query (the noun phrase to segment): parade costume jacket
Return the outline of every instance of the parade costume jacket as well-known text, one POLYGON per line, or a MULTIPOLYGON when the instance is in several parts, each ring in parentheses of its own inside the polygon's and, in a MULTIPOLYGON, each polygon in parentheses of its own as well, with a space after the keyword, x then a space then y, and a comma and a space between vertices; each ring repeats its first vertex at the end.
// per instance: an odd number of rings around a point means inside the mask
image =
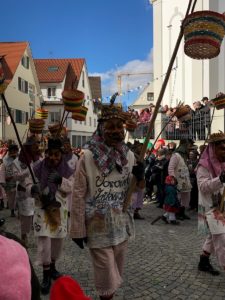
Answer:
POLYGON ((84 150, 84 153, 80 159, 76 171, 73 193, 72 212, 74 216, 71 220, 70 236, 73 238, 81 238, 87 236, 89 248, 102 248, 117 245, 127 240, 134 235, 134 225, 131 211, 129 210, 125 213, 122 212, 123 205, 132 175, 132 170, 135 160, 133 152, 128 151, 126 157, 128 162, 123 167, 120 174, 115 167, 108 175, 104 175, 96 165, 94 161, 92 152, 89 150, 84 150))
POLYGON ((225 222, 224 217, 220 216, 218 208, 220 202, 222 197, 223 189, 223 183, 221 183, 219 176, 225 166, 225 163, 220 163, 215 155, 214 146, 215 145, 209 144, 203 153, 199 161, 197 168, 197 180, 199 192, 199 198, 198 221, 198 227, 199 231, 208 234, 210 228, 210 232, 216 234, 225 233, 225 222))
MULTIPOLYGON (((56 201, 60 202, 61 206, 50 211, 47 209, 43 209, 41 201, 35 199, 35 207, 33 225, 34 223, 34 232, 35 236, 44 236, 52 238, 62 238, 66 237, 67 233, 68 206, 68 199, 69 199, 72 187, 72 179, 73 177, 72 174, 66 178, 62 176, 62 183, 57 187, 55 187, 54 192, 56 201)), ((47 179, 47 174, 51 172, 47 167, 44 160, 34 167, 34 173, 40 182, 43 177, 44 172, 47 179)), ((42 190, 46 187, 42 185, 42 181, 40 184, 42 190)), ((49 184, 46 182, 46 186, 49 184)))
POLYGON ((174 176, 177 179, 178 183, 177 188, 179 191, 180 192, 190 192, 192 187, 191 185, 189 171, 187 166, 182 156, 178 153, 174 153, 171 158, 170 161, 169 165, 168 170, 170 176, 174 176))

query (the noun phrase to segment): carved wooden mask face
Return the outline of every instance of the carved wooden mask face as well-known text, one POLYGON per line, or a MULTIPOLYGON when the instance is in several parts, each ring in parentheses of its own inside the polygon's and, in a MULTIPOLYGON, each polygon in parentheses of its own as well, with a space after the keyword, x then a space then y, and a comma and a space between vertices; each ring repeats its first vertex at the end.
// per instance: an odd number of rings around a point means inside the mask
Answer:
POLYGON ((115 146, 123 141, 125 137, 124 130, 124 125, 122 120, 117 118, 114 118, 104 121, 103 126, 103 137, 104 139, 106 144, 111 147, 115 147, 115 146))

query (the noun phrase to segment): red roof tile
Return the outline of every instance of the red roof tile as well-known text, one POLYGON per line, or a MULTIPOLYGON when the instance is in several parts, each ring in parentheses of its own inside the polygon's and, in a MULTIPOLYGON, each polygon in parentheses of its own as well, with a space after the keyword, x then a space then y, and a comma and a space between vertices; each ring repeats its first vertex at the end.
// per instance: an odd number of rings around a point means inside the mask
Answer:
POLYGON ((6 81, 9 82, 11 81, 14 75, 21 60, 26 49, 29 45, 29 43, 27 42, 0 42, 0 57, 4 56, 4 58, 2 62, 5 75, 6 81))
POLYGON ((76 77, 79 79, 81 74, 81 71, 85 62, 85 59, 34 59, 36 69, 38 78, 40 83, 61 82, 64 80, 68 68, 70 64, 76 77))

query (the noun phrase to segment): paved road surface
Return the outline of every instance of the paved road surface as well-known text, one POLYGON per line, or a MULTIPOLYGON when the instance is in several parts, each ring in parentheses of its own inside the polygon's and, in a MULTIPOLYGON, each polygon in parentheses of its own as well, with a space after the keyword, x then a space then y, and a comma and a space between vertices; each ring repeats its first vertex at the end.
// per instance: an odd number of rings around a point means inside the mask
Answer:
MULTIPOLYGON (((219 300, 225 299, 225 274, 223 270, 221 275, 216 277, 198 271, 197 268, 201 247, 204 237, 197 234, 197 217, 196 213, 189 213, 191 220, 183 221, 180 226, 168 225, 164 224, 161 220, 153 225, 149 224, 156 216, 161 214, 162 210, 158 209, 153 203, 146 203, 142 211, 146 220, 136 220, 136 237, 134 241, 130 242, 124 277, 124 283, 115 296, 115 300, 140 300, 161 299, 165 300, 170 299, 186 299, 219 300)), ((93 274, 89 254, 87 249, 81 250, 68 238, 65 243, 64 252, 58 264, 58 269, 74 277, 81 285, 86 292, 93 300, 98 299, 95 290, 93 282, 93 274)), ((9 218, 9 210, 3 210, 0 215, 7 218, 5 229, 19 235, 19 222, 17 218, 9 218)), ((31 235, 29 252, 33 263, 35 260, 36 250, 35 241, 31 235)), ((42 270, 40 267, 34 266, 41 280, 42 270)), ((214 266, 218 267, 214 258, 212 261, 214 266)), ((41 299, 48 300, 47 295, 41 299)))

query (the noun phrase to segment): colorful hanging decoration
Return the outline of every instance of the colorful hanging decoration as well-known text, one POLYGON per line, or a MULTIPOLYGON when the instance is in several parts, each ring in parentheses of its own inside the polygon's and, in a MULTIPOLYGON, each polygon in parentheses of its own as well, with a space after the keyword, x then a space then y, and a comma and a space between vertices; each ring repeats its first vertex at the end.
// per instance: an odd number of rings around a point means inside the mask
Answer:
POLYGON ((220 93, 215 96, 217 97, 211 100, 211 101, 216 108, 217 110, 224 109, 225 107, 225 94, 221 93, 220 93))
POLYGON ((210 59, 215 57, 219 55, 220 51, 220 47, 224 37, 225 33, 225 15, 216 12, 210 11, 199 11, 191 14, 186 17, 183 22, 185 44, 184 45, 184 51, 186 55, 194 59, 210 59))
POLYGON ((41 134, 43 129, 44 129, 45 123, 43 119, 31 119, 27 122, 29 122, 29 129, 31 133, 37 134, 41 134))
POLYGON ((42 108, 38 108, 35 113, 35 117, 41 119, 47 119, 48 117, 48 110, 42 108))
POLYGON ((62 93, 63 100, 64 106, 65 111, 74 113, 73 112, 78 108, 82 106, 84 99, 84 94, 82 91, 76 90, 64 90, 62 93))
POLYGON ((88 108, 84 106, 82 106, 73 111, 72 115, 72 119, 74 120, 85 121, 88 110, 88 108))

